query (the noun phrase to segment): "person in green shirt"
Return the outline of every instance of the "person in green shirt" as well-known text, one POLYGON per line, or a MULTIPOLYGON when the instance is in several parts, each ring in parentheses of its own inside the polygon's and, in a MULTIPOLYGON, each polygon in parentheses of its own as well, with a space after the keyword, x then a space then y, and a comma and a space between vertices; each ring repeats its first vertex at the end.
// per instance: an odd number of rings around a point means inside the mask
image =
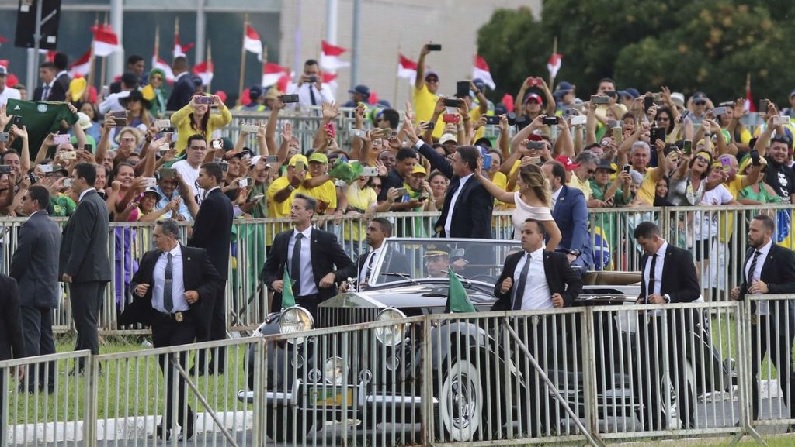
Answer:
POLYGON ((166 99, 167 97, 164 84, 165 78, 165 72, 161 69, 155 68, 150 71, 148 78, 148 84, 144 86, 141 92, 145 100, 149 101, 149 111, 154 117, 159 118, 165 115, 166 107, 166 99))

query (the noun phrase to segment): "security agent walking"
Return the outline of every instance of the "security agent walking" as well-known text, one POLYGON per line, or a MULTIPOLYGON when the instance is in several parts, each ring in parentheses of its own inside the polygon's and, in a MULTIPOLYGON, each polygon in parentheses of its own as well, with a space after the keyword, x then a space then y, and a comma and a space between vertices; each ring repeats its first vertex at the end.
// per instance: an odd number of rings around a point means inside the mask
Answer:
MULTIPOLYGON (((180 245, 178 224, 171 218, 156 223, 153 236, 156 249, 144 254, 130 285, 134 295, 134 302, 124 310, 124 317, 151 326, 154 348, 186 345, 195 342, 202 326, 207 320, 206 315, 212 311, 213 299, 223 280, 210 261, 206 250, 180 245)), ((194 433, 194 413, 185 401, 185 383, 175 367, 165 369, 170 363, 164 354, 157 359, 166 377, 165 411, 161 424, 157 428, 157 435, 165 440, 176 432, 176 423, 182 427, 182 439, 190 439, 194 433), (177 386, 177 420, 173 414, 173 404, 174 386, 177 386)), ((187 351, 179 354, 180 365, 186 369, 187 351)))
POLYGON ((282 304, 283 273, 286 266, 293 284, 293 293, 297 304, 305 308, 316 318, 318 305, 323 301, 336 295, 336 284, 356 275, 356 267, 340 245, 334 234, 313 227, 311 223, 317 204, 316 200, 302 194, 296 194, 293 199, 290 216, 295 229, 279 233, 274 239, 272 248, 263 268, 263 279, 266 286, 275 292, 271 309, 280 309, 282 304))
MULTIPOLYGON (((635 398, 641 405, 637 413, 646 431, 668 428, 663 406, 661 384, 665 373, 662 355, 667 356, 668 375, 675 384, 677 392, 677 415, 686 429, 694 427, 694 392, 687 386, 685 364, 687 358, 692 358, 689 338, 701 313, 691 309, 682 310, 650 311, 639 313, 636 335, 640 338, 632 344, 638 347, 633 360, 634 376, 633 386, 635 398)), ((641 292, 637 300, 637 304, 665 304, 693 302, 700 298, 700 287, 691 253, 683 249, 671 245, 662 237, 658 225, 651 222, 643 222, 635 228, 634 237, 644 252, 640 264, 642 271, 641 292)))
MULTIPOLYGON (((199 341, 206 341, 226 339, 226 325, 225 312, 226 308, 225 287, 228 276, 233 215, 233 208, 230 200, 220 189, 224 173, 219 163, 207 163, 201 166, 198 181, 199 187, 208 192, 202 201, 194 223, 192 236, 188 241, 188 245, 206 249, 208 257, 223 281, 215 296, 207 300, 212 310, 207 315, 208 321, 200 328, 199 341)), ((205 362, 204 352, 200 352, 198 363, 199 373, 223 374, 225 366, 225 348, 217 348, 215 362, 211 359, 208 366, 205 362)))
MULTIPOLYGON (((75 166, 71 178, 71 188, 79 197, 77 207, 64 228, 59 259, 59 275, 64 283, 69 284, 69 297, 77 335, 76 350, 89 349, 93 355, 99 354, 99 346, 97 324, 102 301, 105 297, 105 289, 111 278, 110 264, 108 253, 109 214, 104 200, 100 197, 95 188, 96 170, 95 165, 88 163, 80 163, 75 166)), ((80 358, 75 372, 82 372, 83 366, 80 358)))
MULTIPOLYGON (((25 357, 24 343, 23 343, 19 293, 16 281, 10 277, 0 273, 0 361, 25 357)), ((0 368, 0 410, 4 405, 3 401, 8 394, 8 387, 5 382, 6 372, 0 368)), ((19 368, 9 373, 9 377, 14 377, 14 372, 21 381, 24 377, 24 368, 19 368)), ((0 411, 0 427, 3 427, 3 415, 4 411, 0 411)))
MULTIPOLYGON (((752 383, 752 418, 758 421, 760 414, 760 401, 759 384, 757 378, 764 355, 768 353, 777 370, 779 383, 784 394, 791 419, 795 417, 795 387, 793 381, 792 358, 792 345, 795 332, 795 307, 792 300, 757 302, 752 305, 752 375, 754 379, 752 383)), ((748 294, 795 294, 795 252, 775 244, 772 239, 775 225, 771 217, 757 214, 751 222, 748 233, 748 242, 749 248, 743 267, 743 282, 731 291, 731 298, 735 300, 744 300, 748 294)))
MULTIPOLYGON (((30 218, 19 228, 17 248, 12 256, 9 275, 16 280, 19 289, 24 343, 27 356, 49 355, 56 352, 52 328, 52 309, 57 307, 59 292, 58 265, 52 261, 58 257, 62 238, 60 228, 48 215, 47 208, 50 202, 50 195, 46 187, 33 184, 23 196, 22 207, 23 213, 30 218)), ((31 382, 37 379, 32 372, 28 380, 28 391, 33 392, 37 386, 50 392, 54 392, 55 378, 55 362, 40 365, 38 384, 31 382)))

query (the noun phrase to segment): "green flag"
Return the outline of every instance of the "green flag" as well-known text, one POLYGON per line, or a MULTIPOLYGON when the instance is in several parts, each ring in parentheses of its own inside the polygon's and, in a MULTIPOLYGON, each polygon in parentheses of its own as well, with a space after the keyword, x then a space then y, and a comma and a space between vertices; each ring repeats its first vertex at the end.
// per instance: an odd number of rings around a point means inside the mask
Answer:
POLYGON ((449 287, 446 305, 446 312, 453 313, 477 312, 472 303, 469 301, 467 293, 463 285, 451 268, 449 271, 448 269, 449 281, 449 287))
POLYGON ((349 184, 353 183, 362 173, 362 165, 357 161, 346 162, 340 159, 338 159, 329 173, 330 177, 342 180, 349 184))
POLYGON ((292 281, 288 272, 286 265, 285 265, 283 277, 282 305, 282 310, 296 305, 295 299, 293 293, 292 285, 292 281))
MULTIPOLYGON (((72 114, 66 102, 43 102, 23 101, 15 99, 9 99, 6 106, 6 112, 8 116, 20 117, 29 135, 29 145, 31 158, 34 160, 43 141, 50 132, 57 132, 61 130, 68 130, 78 119, 77 114, 72 114)), ((14 149, 21 152, 21 140, 17 139, 13 144, 14 149)), ((3 130, 9 131, 11 123, 3 130)))

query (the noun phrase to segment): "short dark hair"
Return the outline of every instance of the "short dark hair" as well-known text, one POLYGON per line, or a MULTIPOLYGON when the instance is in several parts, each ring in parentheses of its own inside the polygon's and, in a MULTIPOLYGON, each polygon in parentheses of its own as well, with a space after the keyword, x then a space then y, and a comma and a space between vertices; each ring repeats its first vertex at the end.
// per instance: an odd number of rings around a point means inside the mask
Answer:
POLYGON ((661 234, 660 230, 658 225, 653 222, 646 221, 640 223, 635 229, 633 235, 635 239, 641 238, 648 239, 652 238, 654 236, 660 236, 661 234))
POLYGON ((60 70, 64 70, 67 68, 68 64, 68 56, 63 53, 59 52, 55 54, 53 58, 53 62, 56 68, 60 70))
POLYGON ((386 108, 381 112, 383 119, 389 122, 391 130, 397 129, 400 120, 400 116, 398 111, 392 108, 386 108))
POLYGON ((190 147, 192 142, 198 140, 200 140, 205 142, 207 141, 203 135, 199 134, 194 134, 190 136, 189 136, 186 144, 186 148, 190 147))
POLYGON ((766 231, 771 231, 771 232, 775 231, 775 223, 773 219, 769 216, 764 214, 760 214, 753 217, 753 219, 761 222, 763 226, 766 231))
POLYGON ((400 149, 399 149, 396 155, 396 160, 398 161, 402 161, 408 158, 417 158, 418 160, 418 155, 414 149, 405 147, 400 149))
POLYGON ((315 212, 317 207, 317 200, 314 198, 304 194, 298 193, 293 198, 293 200, 298 199, 303 199, 306 203, 306 208, 311 211, 315 212))
POLYGON ((561 183, 565 183, 566 178, 565 169, 563 165, 559 162, 555 161, 549 161, 545 164, 552 166, 552 173, 553 177, 558 177, 561 181, 561 183))
POLYGON ((370 221, 378 224, 380 229, 387 237, 391 236, 393 230, 393 226, 391 222, 387 219, 382 217, 376 217, 370 221))
POLYGON ((129 67, 129 65, 134 65, 140 61, 144 61, 144 59, 142 56, 135 54, 128 56, 126 63, 129 67))
POLYGON ((598 85, 604 82, 608 82, 612 83, 615 88, 615 82, 612 78, 608 77, 604 77, 600 79, 598 85))
POLYGON ((478 164, 478 160, 480 156, 480 151, 476 147, 472 146, 459 146, 456 150, 461 158, 462 162, 466 163, 471 171, 476 171, 478 164))
POLYGON ((535 223, 539 231, 543 237, 546 237, 546 231, 544 227, 542 222, 534 218, 527 218, 524 223, 535 223))
POLYGON ((304 64, 306 66, 314 65, 318 65, 318 61, 314 59, 307 59, 304 64))
POLYGON ((39 68, 45 68, 55 70, 56 68, 56 67, 53 62, 47 61, 43 62, 39 65, 39 68))
POLYGON ((179 232, 179 225, 174 219, 169 218, 165 219, 156 221, 156 225, 160 225, 165 236, 174 236, 177 240, 180 237, 179 232))
POLYGON ((223 183, 224 173, 220 163, 214 162, 210 162, 205 164, 201 165, 201 169, 205 170, 206 175, 210 176, 215 178, 218 184, 223 183))
POLYGON ((75 169, 76 177, 77 179, 84 178, 87 184, 92 187, 95 185, 96 175, 96 168, 92 163, 82 162, 76 165, 74 169, 75 169))
POLYGON ((38 204, 39 209, 45 210, 49 207, 50 201, 50 194, 47 188, 41 185, 33 185, 28 188, 28 193, 31 200, 35 200, 38 204))
POLYGON ((14 154, 18 155, 15 150, 11 149, 9 149, 1 153, 0 156, 0 162, 1 160, 4 164, 5 162, 5 156, 9 154, 14 154))
POLYGON ((186 57, 182 56, 178 56, 173 59, 172 63, 172 67, 182 70, 187 70, 188 68, 188 62, 186 57))

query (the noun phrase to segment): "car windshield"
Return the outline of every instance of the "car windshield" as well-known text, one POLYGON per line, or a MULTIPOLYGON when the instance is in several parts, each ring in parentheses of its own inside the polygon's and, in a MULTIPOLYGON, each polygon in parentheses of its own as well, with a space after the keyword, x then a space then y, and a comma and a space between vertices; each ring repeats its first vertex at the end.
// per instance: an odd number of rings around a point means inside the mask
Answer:
POLYGON ((459 275, 471 281, 480 281, 493 285, 500 275, 505 258, 512 253, 522 249, 517 240, 425 239, 390 238, 385 241, 383 249, 375 262, 369 284, 376 285, 400 281, 429 278, 447 278, 449 268, 459 275))

